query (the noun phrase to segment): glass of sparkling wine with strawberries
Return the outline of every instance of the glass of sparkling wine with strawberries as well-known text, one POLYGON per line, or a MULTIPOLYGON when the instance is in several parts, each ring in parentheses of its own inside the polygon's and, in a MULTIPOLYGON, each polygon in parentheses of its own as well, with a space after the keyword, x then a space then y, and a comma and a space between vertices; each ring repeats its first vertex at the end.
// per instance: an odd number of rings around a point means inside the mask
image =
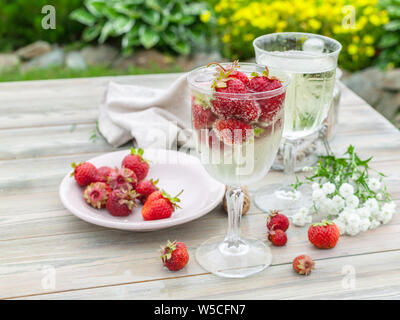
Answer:
POLYGON ((302 141, 301 139, 313 134, 320 129, 328 113, 332 100, 335 83, 335 74, 338 58, 342 45, 336 40, 323 36, 306 33, 288 32, 282 33, 268 34, 255 39, 253 43, 255 50, 257 63, 287 72, 291 78, 291 82, 287 89, 285 103, 285 116, 283 136, 284 140, 284 169, 285 177, 282 185, 271 185, 257 193, 254 199, 257 206, 262 210, 277 209, 284 210, 286 215, 291 215, 302 206, 308 206, 311 202, 310 196, 306 193, 294 190, 291 186, 295 181, 296 153, 296 147, 302 141))
POLYGON ((203 268, 217 275, 225 277, 242 278, 261 271, 270 265, 272 257, 269 247, 262 240, 242 238, 240 232, 240 225, 244 196, 241 186, 256 182, 266 175, 275 157, 280 144, 283 128, 285 91, 290 80, 285 73, 255 64, 236 62, 220 64, 216 63, 196 69, 189 73, 188 78, 191 94, 192 122, 196 147, 196 152, 205 168, 212 177, 229 186, 226 194, 229 224, 226 236, 212 238, 203 243, 196 251, 196 259, 203 268))

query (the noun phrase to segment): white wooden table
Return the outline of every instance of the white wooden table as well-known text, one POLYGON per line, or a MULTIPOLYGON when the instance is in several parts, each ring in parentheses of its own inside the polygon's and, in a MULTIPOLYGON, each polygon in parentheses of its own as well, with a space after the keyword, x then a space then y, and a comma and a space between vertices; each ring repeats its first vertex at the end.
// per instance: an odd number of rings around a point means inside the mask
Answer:
MULTIPOLYGON (((317 250, 307 241, 307 228, 289 227, 287 247, 273 248, 273 265, 263 272, 247 279, 222 279, 206 272, 195 261, 194 254, 196 247, 204 240, 213 235, 226 233, 227 217, 220 207, 200 219, 178 227, 157 232, 137 233, 107 229, 89 224, 76 218, 62 206, 58 196, 59 183, 70 167, 70 163, 85 160, 114 149, 101 138, 94 142, 89 141, 98 113, 98 104, 110 78, 81 79, 4 83, 0 84, 0 298, 13 299, 152 299, 207 298, 220 299, 287 299, 308 298, 315 299, 378 298, 389 299, 400 298, 400 215, 396 215, 390 223, 379 228, 353 237, 343 236, 333 250, 317 250), (162 267, 157 249, 168 239, 184 241, 189 248, 190 262, 186 268, 176 273, 170 272, 162 267), (291 269, 291 260, 300 253, 310 254, 316 262, 316 269, 310 277, 297 276, 291 269), (350 280, 355 271, 355 283, 350 280)), ((342 153, 351 142, 362 157, 374 156, 371 166, 389 175, 387 182, 394 199, 400 206, 400 132, 352 92, 344 87, 340 115, 340 125, 333 147, 334 151, 342 153)), ((242 223, 243 233, 265 239, 265 215, 253 205, 242 223)), ((176 78, 177 74, 115 77, 114 81, 164 87, 176 78)), ((279 181, 282 173, 270 172, 263 184, 279 181)))

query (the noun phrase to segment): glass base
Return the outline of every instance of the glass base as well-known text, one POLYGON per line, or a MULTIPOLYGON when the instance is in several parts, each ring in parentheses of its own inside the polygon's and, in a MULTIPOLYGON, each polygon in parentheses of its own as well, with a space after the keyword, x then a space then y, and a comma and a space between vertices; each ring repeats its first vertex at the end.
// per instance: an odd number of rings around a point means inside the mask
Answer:
POLYGON ((255 239, 241 239, 238 246, 229 245, 232 244, 223 237, 213 237, 202 244, 196 251, 196 259, 201 266, 206 270, 220 277, 237 278, 243 278, 262 271, 270 265, 272 260, 272 256, 270 248, 263 241, 255 239))
POLYGON ((261 210, 266 211, 275 210, 279 210, 288 217, 292 216, 297 213, 300 208, 305 207, 309 208, 312 204, 311 193, 310 189, 306 186, 302 186, 298 191, 289 191, 282 188, 282 185, 271 185, 262 189, 255 193, 254 197, 254 201, 257 207, 261 210))

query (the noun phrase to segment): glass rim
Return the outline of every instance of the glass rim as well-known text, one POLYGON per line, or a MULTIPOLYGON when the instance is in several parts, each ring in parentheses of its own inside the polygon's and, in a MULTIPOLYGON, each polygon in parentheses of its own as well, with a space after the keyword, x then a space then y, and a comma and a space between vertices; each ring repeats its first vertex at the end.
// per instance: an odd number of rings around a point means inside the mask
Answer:
MULTIPOLYGON (((312 56, 308 57, 306 56, 296 57, 296 59, 304 59, 311 60, 316 58, 332 56, 337 55, 339 55, 340 51, 341 51, 342 47, 341 43, 335 39, 325 36, 317 34, 300 32, 281 32, 277 33, 273 33, 267 34, 260 36, 253 40, 253 46, 255 50, 259 50, 264 52, 272 56, 281 56, 280 54, 274 53, 271 51, 266 51, 266 50, 259 47, 256 43, 257 42, 261 40, 266 38, 270 38, 277 35, 301 35, 310 37, 310 36, 334 43, 337 47, 337 49, 332 52, 328 53, 322 53, 319 55, 312 56)), ((284 58, 291 59, 291 57, 290 57, 286 57, 284 58)))
MULTIPOLYGON (((235 99, 260 99, 271 98, 276 96, 285 92, 290 82, 290 76, 287 72, 279 70, 275 68, 271 68, 267 66, 269 71, 274 71, 278 72, 281 76, 277 79, 281 81, 282 86, 276 89, 265 91, 259 92, 237 93, 217 92, 210 88, 206 89, 202 87, 196 86, 191 78, 196 73, 209 67, 205 66, 201 66, 190 71, 187 75, 187 79, 189 86, 197 91, 207 94, 212 94, 216 96, 223 97, 227 97, 235 99), (281 78, 282 75, 284 79, 281 78)), ((240 70, 240 66, 257 67, 265 70, 265 65, 254 63, 242 62, 244 63, 239 62, 239 72, 240 70)), ((232 64, 232 62, 224 62, 219 64, 223 65, 223 66, 232 64)))

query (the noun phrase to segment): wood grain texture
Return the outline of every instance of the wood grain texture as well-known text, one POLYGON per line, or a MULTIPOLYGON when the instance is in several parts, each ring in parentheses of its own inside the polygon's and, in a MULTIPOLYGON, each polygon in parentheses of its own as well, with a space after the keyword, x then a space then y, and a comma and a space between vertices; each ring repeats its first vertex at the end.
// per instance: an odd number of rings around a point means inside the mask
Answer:
MULTIPOLYGON (((396 280, 400 255, 400 216, 396 215, 390 223, 372 231, 361 234, 354 238, 346 236, 342 237, 337 247, 331 250, 317 250, 310 245, 306 237, 306 229, 291 227, 288 232, 289 240, 287 247, 272 248, 274 256, 273 265, 265 272, 244 280, 221 279, 206 273, 194 259, 194 251, 203 240, 216 234, 224 235, 227 224, 226 215, 219 206, 208 215, 184 225, 162 231, 149 233, 135 233, 107 229, 89 224, 76 218, 63 208, 58 197, 58 185, 69 170, 71 162, 83 161, 114 149, 101 138, 94 143, 88 141, 97 120, 98 106, 109 80, 165 88, 181 74, 157 75, 39 81, 0 84, 0 298, 69 299, 111 299, 228 298, 280 298, 284 299, 303 298, 321 299, 372 298, 394 299, 400 297, 400 285, 396 280), (188 267, 177 273, 171 273, 161 267, 157 247, 168 239, 178 239, 187 242, 191 258, 188 267), (310 278, 299 277, 290 271, 290 262, 298 253, 309 253, 316 259, 318 268, 310 278), (352 265, 357 273, 356 288, 350 291, 342 287, 342 267, 352 265), (56 274, 55 288, 42 287, 47 270, 54 270, 56 274), (301 287, 302 296, 297 295, 301 287)), ((370 166, 389 175, 387 182, 390 192, 400 206, 400 135, 397 129, 347 88, 343 87, 339 129, 332 146, 335 152, 342 153, 351 142, 362 157, 375 156, 370 166)), ((243 221, 243 233, 265 240, 265 215, 253 205, 243 221)), ((267 184, 281 182, 281 172, 270 172, 262 181, 250 187, 257 189, 267 184)))

